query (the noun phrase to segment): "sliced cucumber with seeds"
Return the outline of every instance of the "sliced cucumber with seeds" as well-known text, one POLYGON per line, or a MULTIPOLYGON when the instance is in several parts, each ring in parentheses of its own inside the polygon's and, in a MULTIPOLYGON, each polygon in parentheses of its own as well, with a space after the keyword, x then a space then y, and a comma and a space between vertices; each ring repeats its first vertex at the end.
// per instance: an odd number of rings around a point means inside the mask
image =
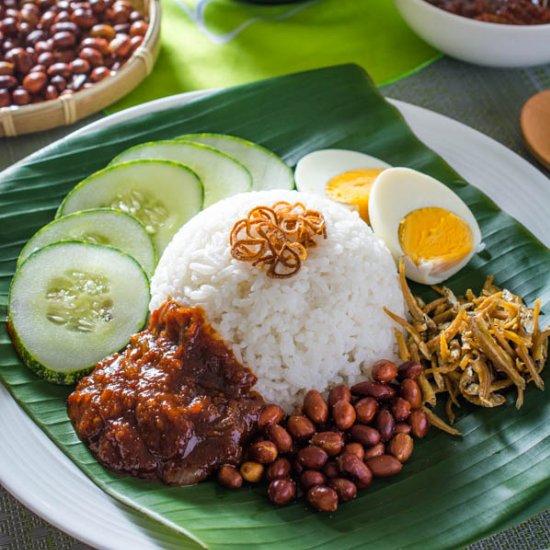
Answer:
POLYGON ((139 159, 161 159, 179 162, 189 167, 199 175, 204 187, 204 208, 222 199, 235 194, 252 190, 252 177, 246 168, 239 162, 225 153, 211 147, 197 143, 168 140, 147 143, 132 147, 113 159, 111 166, 123 162, 139 159))
POLYGON ((253 181, 253 190, 257 191, 275 189, 294 189, 294 179, 292 171, 277 154, 266 148, 250 141, 231 135, 208 133, 182 135, 176 140, 190 141, 207 145, 222 151, 240 161, 251 173, 253 181))
POLYGON ((151 237, 143 224, 135 217, 124 212, 108 208, 98 208, 73 213, 56 219, 38 231, 27 243, 21 252, 18 261, 18 266, 33 252, 42 247, 59 241, 72 240, 110 245, 127 253, 139 262, 149 276, 153 273, 157 260, 156 248, 151 237))
POLYGON ((10 289, 8 316, 8 325, 15 347, 26 364, 47 380, 63 384, 71 384, 88 371, 100 360, 124 347, 131 336, 142 328, 146 321, 150 296, 148 277, 138 262, 130 256, 110 246, 72 241, 65 241, 46 246, 32 253, 16 271, 10 289))
POLYGON ((187 167, 175 162, 159 160, 142 160, 123 163, 108 167, 92 175, 78 184, 66 197, 58 209, 57 218, 70 213, 98 207, 108 207, 123 211, 133 215, 143 223, 147 231, 152 236, 160 255, 180 227, 203 208, 203 187, 197 174, 187 167))

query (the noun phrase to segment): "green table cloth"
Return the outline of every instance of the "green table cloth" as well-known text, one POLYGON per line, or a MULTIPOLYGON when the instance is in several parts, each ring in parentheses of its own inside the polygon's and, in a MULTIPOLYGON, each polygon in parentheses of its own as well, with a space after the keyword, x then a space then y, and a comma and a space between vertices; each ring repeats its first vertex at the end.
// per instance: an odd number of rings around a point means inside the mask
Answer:
POLYGON ((116 110, 167 95, 193 90, 235 85, 259 79, 326 66, 352 62, 365 68, 377 84, 392 81, 436 59, 440 55, 416 36, 404 23, 390 0, 312 0, 282 5, 256 5, 230 0, 162 0, 162 47, 153 73, 135 90, 109 110, 116 110))

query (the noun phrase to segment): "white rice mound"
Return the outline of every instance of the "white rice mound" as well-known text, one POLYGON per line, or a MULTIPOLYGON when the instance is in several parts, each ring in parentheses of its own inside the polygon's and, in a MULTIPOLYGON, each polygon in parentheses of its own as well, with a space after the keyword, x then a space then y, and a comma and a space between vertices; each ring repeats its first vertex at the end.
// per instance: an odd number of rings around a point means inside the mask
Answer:
POLYGON ((308 389, 325 390, 338 383, 353 384, 367 376, 373 363, 382 358, 395 359, 394 324, 383 310, 384 306, 403 317, 404 305, 394 261, 384 244, 354 212, 328 199, 293 191, 276 190, 240 194, 218 202, 197 215, 179 230, 163 254, 152 279, 151 312, 170 297, 186 306, 203 306, 209 320, 232 348, 236 356, 253 370, 259 379, 256 388, 269 401, 278 403, 289 411, 298 404, 308 389), (288 279, 271 279, 262 269, 231 258, 229 236, 234 223, 257 205, 271 205, 282 200, 293 203, 299 201, 323 214, 326 220, 327 238, 317 237, 318 246, 308 249, 308 255, 297 274, 288 279))

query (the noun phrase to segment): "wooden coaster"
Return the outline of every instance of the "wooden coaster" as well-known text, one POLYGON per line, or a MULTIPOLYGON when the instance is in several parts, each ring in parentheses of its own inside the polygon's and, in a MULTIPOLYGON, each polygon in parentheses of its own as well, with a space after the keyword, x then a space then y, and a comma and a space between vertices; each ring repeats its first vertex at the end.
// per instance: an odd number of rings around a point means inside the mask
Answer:
POLYGON ((535 95, 526 102, 522 110, 520 118, 520 123, 523 136, 530 151, 546 168, 550 169, 550 90, 546 90, 535 95))

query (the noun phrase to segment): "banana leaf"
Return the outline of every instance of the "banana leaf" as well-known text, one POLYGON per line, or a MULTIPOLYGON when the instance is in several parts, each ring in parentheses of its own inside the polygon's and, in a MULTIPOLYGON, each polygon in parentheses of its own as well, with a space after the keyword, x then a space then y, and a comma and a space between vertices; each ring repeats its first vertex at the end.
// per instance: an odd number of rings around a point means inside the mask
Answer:
MULTIPOLYGON (((494 409, 465 408, 457 426, 464 436, 456 439, 435 431, 417 444, 412 458, 398 477, 379 481, 333 515, 315 514, 301 502, 277 509, 266 500, 264 486, 229 492, 210 482, 186 488, 174 488, 114 475, 100 467, 76 436, 66 415, 65 401, 70 389, 45 383, 23 366, 13 351, 3 322, 0 327, 0 378, 18 402, 64 453, 103 490, 135 509, 181 532, 181 547, 236 548, 415 548, 429 549, 456 548, 515 523, 550 506, 550 400, 547 393, 529 388, 522 411, 515 410, 512 395, 505 406, 494 409)), ((487 274, 495 273, 497 281, 531 302, 540 295, 544 311, 550 310, 550 252, 529 232, 453 171, 443 160, 416 139, 397 110, 385 101, 359 67, 346 65, 272 79, 222 91, 188 105, 141 116, 110 129, 101 129, 63 140, 0 175, 0 315, 5 317, 8 289, 20 249, 34 232, 51 220, 62 198, 78 181, 107 164, 117 154, 137 143, 195 132, 217 132, 233 134, 256 141, 280 154, 291 166, 307 152, 326 147, 349 148, 370 153, 394 165, 409 166, 435 176, 456 191, 472 209, 481 226, 486 249, 448 283, 458 293, 470 287, 478 291, 487 274)))

